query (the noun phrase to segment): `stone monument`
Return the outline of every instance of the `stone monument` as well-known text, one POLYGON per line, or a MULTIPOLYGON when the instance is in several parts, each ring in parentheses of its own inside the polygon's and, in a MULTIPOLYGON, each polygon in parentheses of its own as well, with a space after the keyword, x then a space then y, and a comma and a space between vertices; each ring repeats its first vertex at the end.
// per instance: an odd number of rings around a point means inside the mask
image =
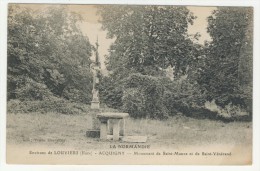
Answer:
POLYGON ((93 76, 93 81, 92 94, 91 109, 92 109, 88 117, 91 121, 90 123, 92 124, 88 127, 91 127, 87 130, 86 134, 88 137, 92 137, 96 138, 100 136, 100 124, 98 118, 97 120, 97 115, 99 112, 100 107, 99 94, 99 86, 100 68, 100 63, 99 59, 98 48, 99 44, 98 43, 98 39, 97 39, 95 51, 95 59, 93 63, 90 66, 93 76))
POLYGON ((86 136, 95 138, 99 138, 102 140, 108 140, 112 135, 112 140, 117 141, 121 140, 125 142, 141 143, 146 142, 147 138, 146 136, 125 136, 125 120, 129 115, 128 113, 110 112, 105 112, 101 113, 100 109, 99 92, 99 86, 100 70, 101 70, 98 51, 98 39, 97 39, 95 51, 95 60, 90 66, 91 70, 93 74, 93 84, 92 93, 91 110, 88 116, 91 121, 90 122, 90 126, 91 128, 86 131, 86 136))

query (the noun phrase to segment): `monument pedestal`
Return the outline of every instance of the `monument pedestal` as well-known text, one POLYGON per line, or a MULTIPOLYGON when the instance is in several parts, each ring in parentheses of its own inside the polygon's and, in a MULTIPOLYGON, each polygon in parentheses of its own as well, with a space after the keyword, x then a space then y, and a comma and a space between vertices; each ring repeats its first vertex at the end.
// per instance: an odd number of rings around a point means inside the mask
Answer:
POLYGON ((98 101, 91 101, 91 109, 99 109, 100 107, 100 102, 98 101))
MULTIPOLYGON (((100 138, 100 123, 98 119, 97 120, 97 115, 99 112, 99 108, 92 108, 92 103, 91 105, 92 111, 90 115, 88 116, 88 120, 90 121, 88 126, 88 130, 86 131, 86 135, 87 137, 96 138, 100 138)), ((98 103, 94 103, 97 104, 99 105, 99 101, 98 103)), ((96 107, 98 106, 93 106, 96 107)))

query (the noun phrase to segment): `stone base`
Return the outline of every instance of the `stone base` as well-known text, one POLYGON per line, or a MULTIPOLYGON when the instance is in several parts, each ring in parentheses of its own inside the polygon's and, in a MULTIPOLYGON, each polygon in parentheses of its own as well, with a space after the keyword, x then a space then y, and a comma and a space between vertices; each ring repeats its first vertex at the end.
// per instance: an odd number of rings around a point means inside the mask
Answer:
POLYGON ((97 117, 96 116, 96 112, 94 111, 89 112, 91 113, 86 113, 85 119, 86 121, 85 130, 100 130, 100 123, 97 117))
POLYGON ((120 139, 124 142, 139 143, 145 143, 147 140, 147 136, 125 136, 120 139))
POLYGON ((100 102, 98 101, 91 101, 91 109, 100 109, 100 102))
MULTIPOLYGON (((113 140, 113 135, 107 135, 107 140, 113 140)), ((119 136, 119 140, 122 140, 123 136, 119 136)))
POLYGON ((86 135, 87 137, 96 138, 100 138, 100 130, 92 129, 86 131, 86 135))

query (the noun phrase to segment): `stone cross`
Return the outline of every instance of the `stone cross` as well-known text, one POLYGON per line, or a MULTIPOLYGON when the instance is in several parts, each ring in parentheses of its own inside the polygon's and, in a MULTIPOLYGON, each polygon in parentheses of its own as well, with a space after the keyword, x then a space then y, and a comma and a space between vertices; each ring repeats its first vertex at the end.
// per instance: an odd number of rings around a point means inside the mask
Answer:
POLYGON ((98 87, 99 83, 100 65, 98 50, 98 39, 97 41, 95 51, 96 51, 95 62, 91 64, 91 68, 93 75, 93 83, 92 94, 91 109, 99 109, 100 107, 99 95, 99 91, 98 87))
POLYGON ((100 125, 99 120, 98 120, 96 115, 99 113, 100 106, 99 95, 99 91, 98 87, 99 83, 100 65, 98 51, 98 41, 97 39, 96 48, 94 48, 96 54, 95 56, 95 60, 90 66, 93 76, 93 82, 92 95, 91 108, 92 110, 88 116, 88 118, 90 121, 90 125, 88 125, 89 128, 86 133, 88 137, 98 137, 100 132, 100 125))

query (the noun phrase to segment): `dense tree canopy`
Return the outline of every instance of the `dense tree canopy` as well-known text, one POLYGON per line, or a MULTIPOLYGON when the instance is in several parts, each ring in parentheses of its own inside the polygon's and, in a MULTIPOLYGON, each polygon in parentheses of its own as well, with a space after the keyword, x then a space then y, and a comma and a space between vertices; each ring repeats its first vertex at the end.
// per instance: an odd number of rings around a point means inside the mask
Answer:
MULTIPOLYGON (((150 99, 148 94, 142 93, 142 87, 143 83, 139 82, 135 88, 128 89, 127 86, 123 86, 126 81, 131 79, 131 73, 138 73, 141 79, 145 74, 146 80, 152 79, 148 76, 154 76, 154 79, 163 84, 164 90, 162 94, 157 99, 164 97, 165 102, 160 104, 155 110, 160 111, 158 116, 163 116, 173 112, 179 111, 188 114, 195 110, 199 106, 203 108, 205 102, 215 100, 217 104, 223 108, 229 104, 236 105, 250 112, 252 99, 252 8, 224 7, 217 8, 208 19, 208 32, 213 40, 203 46, 196 44, 188 33, 188 27, 196 18, 186 7, 162 6, 103 6, 99 8, 99 13, 102 17, 101 21, 103 28, 108 31, 107 38, 115 38, 115 42, 111 45, 110 52, 107 58, 107 65, 109 70, 112 71, 109 77, 104 79, 109 84, 100 91, 106 101, 113 107, 117 107, 121 105, 128 111, 140 111, 139 115, 145 115, 143 111, 150 108, 148 103, 144 103, 145 99, 150 99), (173 67, 174 81, 164 81, 164 72, 166 67, 173 67), (115 105, 109 102, 109 98, 114 99, 115 105), (111 95, 111 91, 116 95, 111 95)), ((159 104, 155 99, 152 104, 159 104)), ((149 80, 146 85, 151 83, 149 80)))
MULTIPOLYGON (((188 28, 196 18, 185 6, 103 5, 98 5, 98 12, 103 29, 107 31, 107 37, 116 39, 110 47, 109 52, 106 58, 106 64, 109 74, 105 76, 101 75, 99 87, 101 102, 110 107, 128 112, 133 117, 166 118, 171 115, 182 113, 188 116, 194 115, 195 111, 201 111, 205 115, 210 112, 205 108, 205 101, 215 101, 220 112, 224 110, 234 114, 239 111, 251 113, 252 107, 252 78, 253 44, 253 13, 252 8, 228 7, 218 7, 208 19, 208 32, 213 40, 202 45, 197 44, 193 40, 198 38, 198 34, 189 35, 188 28)), ((67 109, 62 107, 68 101, 87 103, 91 102, 92 76, 90 72, 91 52, 94 48, 80 30, 78 24, 82 19, 80 15, 73 13, 61 6, 49 7, 44 10, 35 11, 10 5, 8 19, 8 99, 18 99, 24 102, 36 100, 40 105, 45 107, 52 103, 56 106, 60 106, 60 110, 66 113, 67 109), (54 99, 55 103, 51 101, 43 102, 52 98, 54 99)))
POLYGON ((8 26, 8 99, 34 99, 41 100, 46 97, 54 95, 55 96, 83 102, 89 102, 91 97, 91 76, 89 67, 90 63, 91 50, 91 46, 87 38, 82 35, 82 33, 77 26, 77 22, 81 20, 80 16, 74 13, 70 13, 65 7, 53 8, 50 7, 44 10, 36 11, 21 8, 12 5, 9 7, 8 26))
POLYGON ((212 38, 212 41, 204 48, 206 57, 203 62, 201 62, 202 66, 199 81, 201 85, 207 92, 208 96, 208 100, 216 99, 218 104, 222 106, 226 105, 231 102, 236 105, 246 105, 245 103, 246 99, 252 100, 252 95, 250 89, 252 89, 252 57, 253 59, 252 50, 252 31, 253 13, 252 8, 224 7, 218 7, 208 19, 208 32, 212 38))
POLYGON ((164 69, 168 67, 173 67, 175 76, 179 76, 185 74, 187 70, 187 67, 195 57, 198 52, 197 48, 191 40, 187 32, 188 25, 193 23, 195 18, 191 12, 186 7, 164 6, 122 6, 119 5, 115 6, 105 6, 99 7, 99 13, 102 18, 101 22, 104 30, 105 28, 108 32, 108 38, 117 38, 110 49, 110 53, 108 57, 108 69, 120 73, 125 69, 150 75, 158 75, 161 69, 164 69))
MULTIPOLYGON (((202 47, 191 40, 199 35, 188 35, 188 27, 196 17, 185 7, 177 6, 115 6, 105 6, 99 7, 99 13, 102 17, 101 21, 103 28, 108 31, 107 38, 115 38, 115 42, 111 45, 109 54, 107 58, 107 65, 108 69, 111 73, 108 78, 104 78, 101 84, 101 94, 103 99, 109 106, 117 108, 121 106, 123 110, 129 112, 131 116, 138 117, 142 117, 163 118, 169 115, 175 114, 173 110, 178 111, 170 107, 175 104, 170 104, 171 99, 164 99, 166 93, 171 94, 170 89, 178 88, 176 84, 168 80, 173 78, 166 78, 167 73, 165 69, 169 67, 173 69, 174 79, 177 80, 186 75, 197 66, 198 58, 201 54, 202 47), (135 86, 129 87, 130 81, 133 82, 135 77, 135 86), (164 85, 164 77, 166 82, 169 86, 164 85), (112 103, 109 99, 113 99, 112 103)), ((195 93, 187 93, 178 99, 180 104, 188 102, 183 97, 191 96, 195 93)), ((188 108, 186 104, 182 106, 188 108)))

